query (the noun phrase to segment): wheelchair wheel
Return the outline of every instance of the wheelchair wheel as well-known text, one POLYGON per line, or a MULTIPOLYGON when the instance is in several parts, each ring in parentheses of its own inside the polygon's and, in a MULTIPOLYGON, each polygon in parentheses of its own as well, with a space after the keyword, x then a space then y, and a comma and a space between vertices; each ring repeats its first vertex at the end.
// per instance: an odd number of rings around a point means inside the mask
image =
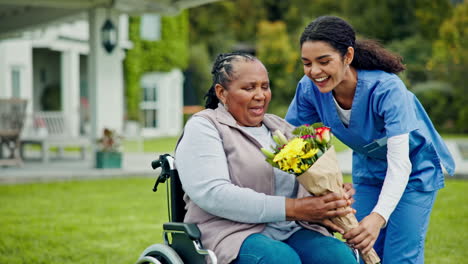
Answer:
POLYGON ((136 264, 183 264, 183 262, 177 253, 170 247, 164 244, 155 244, 150 246, 144 250, 136 264))

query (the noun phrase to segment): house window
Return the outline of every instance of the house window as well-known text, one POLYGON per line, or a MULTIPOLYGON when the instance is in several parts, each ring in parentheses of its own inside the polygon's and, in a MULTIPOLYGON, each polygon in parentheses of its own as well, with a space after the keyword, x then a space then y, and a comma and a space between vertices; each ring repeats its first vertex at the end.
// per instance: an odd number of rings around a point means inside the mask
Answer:
POLYGON ((159 108, 158 97, 158 88, 156 84, 152 83, 153 84, 143 86, 143 100, 140 104, 140 108, 142 112, 144 125, 145 128, 158 128, 158 112, 159 108))
POLYGON ((145 14, 141 17, 140 30, 140 35, 141 39, 151 41, 159 41, 161 38, 161 16, 156 14, 145 14))
POLYGON ((19 67, 12 67, 11 72, 11 81, 12 97, 14 97, 19 98, 21 95, 21 71, 19 67))

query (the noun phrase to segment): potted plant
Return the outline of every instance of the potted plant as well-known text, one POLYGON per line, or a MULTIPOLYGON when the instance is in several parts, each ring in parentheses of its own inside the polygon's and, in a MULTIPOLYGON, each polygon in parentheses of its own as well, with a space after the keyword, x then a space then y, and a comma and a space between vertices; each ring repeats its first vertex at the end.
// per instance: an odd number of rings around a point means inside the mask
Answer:
POLYGON ((122 158, 122 152, 120 151, 121 145, 121 141, 122 137, 118 135, 115 131, 104 127, 103 133, 103 137, 98 140, 99 149, 96 153, 96 168, 121 168, 122 158))

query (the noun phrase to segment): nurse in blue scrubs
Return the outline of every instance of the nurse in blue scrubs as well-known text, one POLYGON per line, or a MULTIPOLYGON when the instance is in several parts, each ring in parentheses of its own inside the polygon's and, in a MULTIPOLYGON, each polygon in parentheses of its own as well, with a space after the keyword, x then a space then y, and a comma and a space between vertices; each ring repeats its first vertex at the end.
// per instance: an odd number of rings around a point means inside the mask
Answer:
POLYGON ((354 207, 357 211, 356 216, 360 222, 358 227, 347 232, 343 237, 353 246, 366 252, 374 247, 384 263, 424 263, 424 243, 430 216, 437 191, 444 187, 443 166, 450 175, 454 172, 454 162, 446 146, 419 101, 405 86, 396 74, 405 69, 400 57, 388 51, 372 40, 356 40, 353 28, 345 21, 340 18, 331 16, 324 16, 316 19, 306 27, 300 38, 301 54, 305 76, 298 83, 296 93, 286 116, 286 120, 296 126, 318 122, 322 122, 331 128, 334 135, 353 150, 353 167, 352 174, 354 186, 356 190, 354 207))

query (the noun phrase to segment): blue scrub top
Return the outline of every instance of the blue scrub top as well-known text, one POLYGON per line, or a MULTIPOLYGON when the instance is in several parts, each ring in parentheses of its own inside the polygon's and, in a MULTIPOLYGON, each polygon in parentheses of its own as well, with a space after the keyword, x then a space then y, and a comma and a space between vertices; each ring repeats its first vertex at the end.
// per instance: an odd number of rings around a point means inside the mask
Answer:
POLYGON ((387 153, 386 139, 393 136, 409 133, 410 155, 412 166, 408 187, 420 191, 432 191, 444 187, 444 178, 441 163, 449 174, 453 175, 455 166, 453 159, 441 137, 435 129, 425 110, 413 93, 407 90, 404 84, 397 75, 378 70, 357 70, 358 80, 351 110, 349 126, 345 126, 340 119, 333 98, 332 92, 326 93, 321 93, 312 81, 305 75, 298 84, 295 96, 288 110, 285 120, 296 126, 321 122, 332 129, 334 135, 353 150, 353 182, 378 185, 383 183, 387 169, 386 151, 387 153))

